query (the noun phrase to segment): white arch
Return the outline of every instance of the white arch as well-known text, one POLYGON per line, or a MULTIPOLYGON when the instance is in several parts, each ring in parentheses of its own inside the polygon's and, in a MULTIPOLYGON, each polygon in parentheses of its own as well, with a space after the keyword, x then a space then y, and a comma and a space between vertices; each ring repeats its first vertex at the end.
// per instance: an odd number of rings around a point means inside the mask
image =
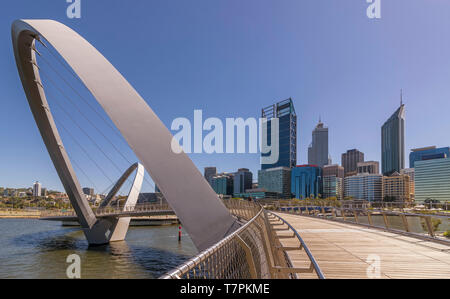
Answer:
POLYGON ((35 53, 32 49, 36 38, 44 37, 70 66, 109 116, 159 188, 177 215, 196 246, 200 250, 205 249, 221 239, 233 229, 236 224, 235 220, 192 162, 185 153, 177 154, 171 151, 172 135, 148 105, 118 71, 96 49, 77 33, 61 23, 51 20, 16 20, 12 26, 12 39, 18 69, 30 107, 56 169, 84 229, 89 243, 101 243, 105 230, 105 224, 98 220, 82 197, 81 189, 63 146, 46 101, 44 89, 40 83, 39 70, 35 62, 35 53))

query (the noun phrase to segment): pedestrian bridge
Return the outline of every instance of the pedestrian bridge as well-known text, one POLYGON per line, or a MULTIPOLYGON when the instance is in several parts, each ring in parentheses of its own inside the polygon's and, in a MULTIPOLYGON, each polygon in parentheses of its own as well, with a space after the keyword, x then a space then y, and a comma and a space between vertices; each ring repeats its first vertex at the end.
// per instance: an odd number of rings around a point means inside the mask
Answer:
MULTIPOLYGON (((301 235, 315 259, 323 274, 327 278, 446 278, 450 278, 450 246, 418 238, 368 227, 305 216, 277 213, 301 235)), ((302 267, 307 264, 305 255, 301 252, 289 251, 288 255, 294 267, 302 267)), ((289 247, 295 245, 295 240, 287 238, 281 240, 282 246, 289 247)), ((313 274, 303 274, 302 278, 315 278, 313 274)), ((290 234, 280 231, 277 236, 284 236, 290 234)))
MULTIPOLYGON (((94 211, 96 218, 117 218, 134 217, 151 216, 172 215, 176 214, 168 204, 137 204, 134 206, 127 206, 123 207, 119 206, 109 206, 101 207, 95 210, 94 211)), ((67 211, 65 212, 48 210, 41 213, 40 220, 55 221, 79 221, 75 211, 67 211)))
MULTIPOLYGON (((302 209, 289 207, 278 207, 273 210, 266 210, 255 203, 236 200, 230 200, 224 202, 235 217, 246 223, 238 230, 218 243, 167 274, 163 278, 314 278, 354 279, 375 278, 387 279, 392 278, 450 278, 450 242, 437 237, 433 230, 427 235, 411 232, 406 216, 411 214, 389 211, 341 210, 339 216, 335 208, 327 208, 311 207, 302 209), (388 213, 390 217, 397 217, 403 220, 406 230, 402 231, 389 227, 388 213), (373 223, 374 214, 383 214, 387 227, 380 227, 373 223), (372 220, 363 221, 364 216, 372 220)), ((430 215, 425 214, 413 215, 424 219, 424 226, 432 220, 430 215)), ((440 219, 448 221, 450 216, 436 215, 440 219)))

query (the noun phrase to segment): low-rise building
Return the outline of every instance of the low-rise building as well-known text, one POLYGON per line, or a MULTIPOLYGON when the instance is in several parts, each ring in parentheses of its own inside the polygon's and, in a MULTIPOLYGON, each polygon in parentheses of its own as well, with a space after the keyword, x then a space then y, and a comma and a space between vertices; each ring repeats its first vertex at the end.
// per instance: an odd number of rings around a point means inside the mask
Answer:
POLYGON ((363 162, 358 162, 357 165, 357 173, 362 173, 377 174, 381 173, 379 171, 379 162, 377 161, 367 161, 363 162))
POLYGON ((410 194, 410 199, 411 201, 415 201, 415 181, 414 183, 415 175, 415 169, 413 168, 408 168, 406 169, 402 169, 400 173, 409 176, 410 194))
POLYGON ((394 172, 392 175, 383 177, 383 201, 394 201, 407 202, 411 201, 410 194, 410 179, 408 175, 400 174, 398 172, 394 172))
POLYGON ((275 168, 266 169, 258 171, 258 187, 263 190, 267 192, 274 192, 279 194, 280 198, 291 198, 291 169, 287 167, 277 167, 275 168))
POLYGON ((292 169, 291 180, 291 192, 296 198, 300 199, 313 198, 317 198, 322 195, 322 169, 316 165, 309 165, 300 165, 292 169))
POLYGON ((364 200, 372 202, 375 201, 381 201, 383 196, 383 176, 380 174, 369 174, 365 173, 363 174, 359 174, 352 176, 345 177, 344 182, 344 197, 346 198, 358 200, 364 200))
POLYGON ((223 173, 212 176, 212 177, 211 181, 213 190, 218 194, 225 195, 233 195, 234 188, 233 187, 234 179, 234 175, 230 173, 223 173))

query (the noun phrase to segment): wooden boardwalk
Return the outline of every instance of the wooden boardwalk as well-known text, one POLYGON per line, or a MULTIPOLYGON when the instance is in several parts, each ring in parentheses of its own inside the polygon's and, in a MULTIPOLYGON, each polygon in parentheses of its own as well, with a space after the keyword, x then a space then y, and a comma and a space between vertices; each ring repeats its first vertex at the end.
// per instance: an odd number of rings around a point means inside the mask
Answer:
MULTIPOLYGON (((443 278, 450 279, 450 246, 393 233, 360 226, 304 216, 277 213, 296 229, 309 248, 326 278, 377 278, 367 276, 377 276, 377 270, 369 271, 374 263, 373 258, 379 257, 379 278, 443 278)), ((287 251, 294 267, 309 267, 310 264, 304 251, 287 251)), ((283 246, 296 246, 299 242, 295 238, 286 239, 280 239, 283 246)), ((301 274, 299 278, 318 278, 313 274, 301 274)), ((292 235, 292 232, 284 231, 277 231, 277 235, 292 235)))

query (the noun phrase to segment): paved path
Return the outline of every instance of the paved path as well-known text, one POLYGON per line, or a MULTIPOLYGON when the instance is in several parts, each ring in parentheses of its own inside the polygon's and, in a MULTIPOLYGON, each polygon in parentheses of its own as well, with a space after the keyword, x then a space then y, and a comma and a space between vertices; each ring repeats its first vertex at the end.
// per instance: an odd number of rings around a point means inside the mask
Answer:
MULTIPOLYGON (((326 278, 368 278, 367 273, 374 261, 371 257, 379 257, 380 263, 379 278, 445 278, 450 279, 450 246, 397 234, 355 225, 308 217, 278 213, 282 217, 296 229, 305 242, 315 258, 326 278)), ((288 253, 295 267, 309 267, 305 252, 290 251, 288 253)), ((294 246, 298 244, 297 239, 279 239, 284 246, 294 246)), ((315 274, 302 274, 301 277, 310 278, 316 278, 315 274)), ((293 233, 284 231, 277 231, 280 235, 293 233)), ((377 273, 372 271, 368 273, 377 273)))

